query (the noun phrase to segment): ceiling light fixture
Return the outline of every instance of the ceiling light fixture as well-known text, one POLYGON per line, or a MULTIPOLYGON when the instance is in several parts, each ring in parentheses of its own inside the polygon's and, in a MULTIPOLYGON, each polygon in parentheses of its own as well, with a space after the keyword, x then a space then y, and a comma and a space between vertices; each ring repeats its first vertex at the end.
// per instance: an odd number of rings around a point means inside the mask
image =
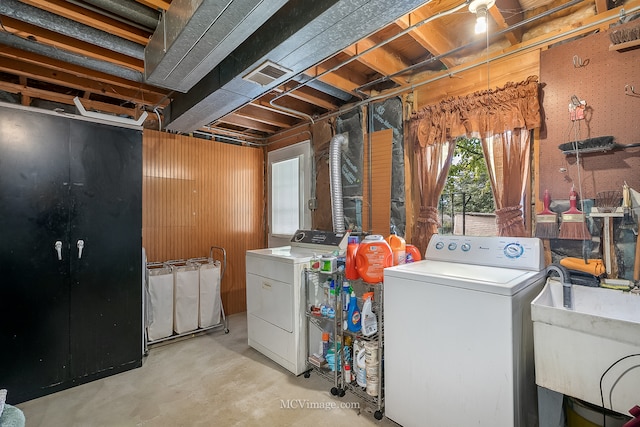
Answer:
POLYGON ((487 30, 487 13, 488 9, 495 5, 495 0, 472 0, 469 6, 469 11, 476 14, 475 34, 485 33, 487 30))

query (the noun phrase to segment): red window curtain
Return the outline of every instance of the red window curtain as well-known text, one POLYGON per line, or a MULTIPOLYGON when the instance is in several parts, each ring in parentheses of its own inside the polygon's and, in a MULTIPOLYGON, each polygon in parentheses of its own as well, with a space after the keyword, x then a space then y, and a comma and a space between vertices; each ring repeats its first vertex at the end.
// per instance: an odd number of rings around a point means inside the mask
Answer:
POLYGON ((504 236, 525 237, 529 235, 525 228, 523 213, 523 204, 526 197, 525 192, 530 170, 530 133, 527 129, 520 128, 508 131, 490 136, 481 139, 484 155, 486 161, 496 208, 496 218, 498 234, 504 236))
POLYGON ((480 137, 489 170, 495 200, 498 225, 500 235, 520 236, 525 235, 522 207, 525 195, 524 190, 529 175, 530 145, 530 129, 540 126, 540 114, 538 80, 537 76, 531 76, 527 80, 517 83, 507 83, 504 87, 475 93, 463 97, 451 98, 423 108, 413 114, 409 121, 409 133, 416 157, 416 177, 420 190, 420 212, 417 219, 413 242, 423 253, 433 233, 437 233, 437 202, 444 186, 452 157, 456 138, 467 135, 480 137))

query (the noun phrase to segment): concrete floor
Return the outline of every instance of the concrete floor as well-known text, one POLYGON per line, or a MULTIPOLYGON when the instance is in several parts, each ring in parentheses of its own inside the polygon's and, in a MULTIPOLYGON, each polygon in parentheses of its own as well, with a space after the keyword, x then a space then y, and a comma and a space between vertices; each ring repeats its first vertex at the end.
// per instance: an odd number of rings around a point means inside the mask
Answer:
POLYGON ((218 330, 196 337, 153 347, 140 368, 17 405, 26 415, 27 427, 72 426, 163 426, 301 426, 324 425, 357 427, 362 426, 399 426, 388 419, 375 420, 372 408, 349 393, 341 398, 330 395, 331 383, 315 374, 308 378, 295 376, 247 345, 246 314, 229 315, 230 334, 218 330), (359 410, 340 406, 344 404, 359 406, 359 410), (320 407, 328 407, 336 405, 334 409, 316 409, 320 407))

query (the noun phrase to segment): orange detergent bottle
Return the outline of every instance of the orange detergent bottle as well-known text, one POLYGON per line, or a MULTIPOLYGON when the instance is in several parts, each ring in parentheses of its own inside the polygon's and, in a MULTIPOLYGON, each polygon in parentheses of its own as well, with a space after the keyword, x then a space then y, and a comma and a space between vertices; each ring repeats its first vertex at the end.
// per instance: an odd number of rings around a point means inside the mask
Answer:
POLYGON ((406 243, 404 238, 395 234, 391 234, 385 239, 391 248, 393 256, 393 265, 405 264, 406 260, 406 243))
POLYGON ((345 278, 348 280, 355 280, 359 278, 358 272, 356 268, 356 255, 359 245, 358 241, 358 237, 354 236, 349 236, 345 262, 345 278))
POLYGON ((369 235, 361 242, 356 253, 356 268, 360 277, 364 282, 372 284, 378 283, 383 281, 383 269, 393 265, 393 256, 391 248, 381 235, 369 235))
POLYGON ((412 262, 419 261, 422 259, 420 251, 416 246, 407 243, 406 248, 406 263, 410 263, 412 262))

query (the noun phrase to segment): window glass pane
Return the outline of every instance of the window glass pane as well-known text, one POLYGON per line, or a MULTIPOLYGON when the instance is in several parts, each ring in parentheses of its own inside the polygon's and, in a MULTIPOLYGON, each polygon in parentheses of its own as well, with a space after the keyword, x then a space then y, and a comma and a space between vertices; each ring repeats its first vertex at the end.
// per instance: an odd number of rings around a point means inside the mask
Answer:
POLYGON ((272 233, 282 235, 292 235, 299 227, 300 210, 299 201, 299 158, 297 157, 285 161, 272 163, 272 180, 271 185, 272 193, 271 207, 272 205, 272 233))

